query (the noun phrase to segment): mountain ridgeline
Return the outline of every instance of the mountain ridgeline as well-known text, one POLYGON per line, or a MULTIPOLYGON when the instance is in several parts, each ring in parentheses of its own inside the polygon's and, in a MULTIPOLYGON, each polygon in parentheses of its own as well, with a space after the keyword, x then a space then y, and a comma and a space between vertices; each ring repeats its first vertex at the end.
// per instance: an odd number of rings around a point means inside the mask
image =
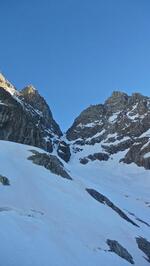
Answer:
POLYGON ((111 96, 106 100, 104 104, 92 105, 83 111, 75 120, 72 126, 67 131, 64 135, 59 126, 54 119, 51 111, 45 100, 32 85, 26 87, 19 91, 0 73, 0 139, 31 145, 41 148, 47 152, 56 154, 67 163, 72 156, 78 155, 77 157, 80 163, 84 165, 96 160, 105 161, 112 159, 114 154, 124 152, 119 161, 129 164, 134 163, 147 169, 150 169, 150 98, 134 92, 130 97, 125 93, 117 91, 113 92, 111 96), (88 150, 85 157, 85 150, 88 150))

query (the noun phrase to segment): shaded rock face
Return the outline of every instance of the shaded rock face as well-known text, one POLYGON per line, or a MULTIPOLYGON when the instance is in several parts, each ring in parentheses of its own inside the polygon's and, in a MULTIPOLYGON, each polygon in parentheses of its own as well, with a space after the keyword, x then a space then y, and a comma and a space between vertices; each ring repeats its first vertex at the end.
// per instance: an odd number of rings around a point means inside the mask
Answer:
POLYGON ((134 261, 132 256, 118 241, 114 240, 107 239, 107 241, 106 242, 110 249, 109 251, 116 253, 117 255, 124 259, 128 261, 129 263, 134 264, 134 261))
MULTIPOLYGON (((10 82, 6 80, 4 76, 0 73, 0 139, 7 140, 39 147, 49 152, 52 152, 56 141, 59 143, 62 133, 58 125, 53 118, 51 111, 44 98, 40 96, 38 92, 33 86, 29 86, 24 89, 20 92, 16 90, 10 82)), ((59 156, 65 160, 69 160, 69 152, 70 150, 68 145, 66 145, 66 149, 63 150, 63 156, 59 156)))
POLYGON ((108 154, 104 153, 96 153, 92 154, 87 156, 88 157, 80 158, 80 163, 82 164, 86 164, 90 161, 95 161, 96 160, 103 161, 107 161, 109 158, 108 154))
POLYGON ((64 170, 64 165, 62 163, 56 156, 44 153, 40 153, 36 151, 32 150, 30 151, 34 154, 29 157, 28 156, 28 160, 30 160, 35 164, 42 166, 49 170, 53 173, 67 179, 72 179, 65 169, 64 170))
POLYGON ((23 103, 28 104, 28 108, 30 106, 39 114, 41 118, 41 122, 46 126, 44 127, 50 128, 53 133, 60 137, 62 134, 62 133, 58 125, 53 118, 52 113, 48 105, 44 99, 33 86, 27 86, 21 91, 20 92, 20 98, 25 102, 23 103))
POLYGON ((58 156, 63 159, 63 160, 67 162, 69 161, 71 156, 70 147, 65 141, 59 141, 57 151, 58 156))
POLYGON ((75 140, 79 138, 81 138, 85 139, 91 137, 97 133, 98 132, 100 132, 103 127, 104 121, 105 123, 105 118, 104 116, 106 111, 103 105, 99 104, 100 105, 93 105, 89 107, 80 114, 75 120, 73 124, 69 130, 68 128, 67 135, 68 140, 75 140), (94 127, 90 125, 92 124, 90 123, 94 123, 94 127))
POLYGON ((39 120, 39 116, 35 113, 36 114, 31 113, 19 102, 14 98, 6 91, 2 88, 0 88, 0 98, 1 102, 0 107, 0 139, 5 140, 13 141, 21 143, 35 146, 40 147, 51 152, 53 148, 52 147, 52 141, 50 137, 51 136, 51 134, 46 142, 45 138, 49 135, 43 130, 45 129, 43 124, 40 125, 38 124, 39 120))
POLYGON ((138 247, 141 251, 143 251, 147 257, 145 258, 150 264, 150 242, 146 239, 142 237, 137 237, 136 240, 138 247))
POLYGON ((137 142, 135 142, 122 160, 124 162, 128 164, 134 162, 139 166, 144 166, 146 170, 147 169, 150 169, 150 155, 149 153, 150 151, 150 142, 145 141, 145 139, 140 139, 140 141, 136 143, 137 142), (145 156, 148 154, 149 154, 149 155, 148 157, 145 156), (143 145, 148 144, 145 146, 143 145))
MULTIPOLYGON (((72 140, 73 151, 82 148, 83 150, 85 145, 91 145, 99 144, 100 150, 105 153, 111 155, 119 152, 128 150, 124 159, 123 162, 128 163, 134 162, 139 166, 143 166, 147 169, 150 169, 150 99, 149 97, 146 97, 138 93, 134 93, 131 97, 124 93, 116 91, 112 93, 111 97, 106 100, 104 104, 95 105, 91 106, 82 112, 75 120, 72 126, 68 130, 66 135, 68 140, 72 140)), ((90 154, 94 156, 94 152, 90 154)))
POLYGON ((0 139, 5 140, 13 141, 34 146, 41 148, 49 152, 52 152, 57 142, 57 150, 58 156, 67 162, 69 161, 71 155, 69 145, 61 141, 62 133, 59 126, 53 118, 52 113, 48 105, 45 100, 38 92, 33 86, 26 86, 22 91, 17 91, 13 85, 0 73, 0 139))

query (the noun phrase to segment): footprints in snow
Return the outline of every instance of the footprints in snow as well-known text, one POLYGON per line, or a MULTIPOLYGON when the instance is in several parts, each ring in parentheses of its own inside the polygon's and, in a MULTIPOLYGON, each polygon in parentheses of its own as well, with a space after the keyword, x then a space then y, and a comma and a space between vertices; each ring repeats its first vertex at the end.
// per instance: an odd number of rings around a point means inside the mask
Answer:
POLYGON ((18 215, 23 216, 34 218, 39 218, 44 215, 44 212, 38 210, 32 209, 31 209, 28 211, 20 210, 18 209, 5 206, 4 207, 0 207, 0 213, 3 212, 11 212, 9 211, 17 213, 18 215))

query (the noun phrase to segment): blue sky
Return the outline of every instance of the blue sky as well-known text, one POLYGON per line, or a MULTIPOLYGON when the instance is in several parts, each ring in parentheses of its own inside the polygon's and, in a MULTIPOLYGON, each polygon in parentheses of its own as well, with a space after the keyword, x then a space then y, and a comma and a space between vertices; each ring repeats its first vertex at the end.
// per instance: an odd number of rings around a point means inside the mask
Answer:
POLYGON ((76 116, 85 108, 91 104, 101 103, 110 95, 113 90, 119 90, 124 91, 130 94, 137 91, 150 96, 150 0, 12 0, 0 0, 0 37, 0 69, 11 82, 15 84, 19 90, 29 84, 33 84, 46 99, 53 113, 54 117, 64 130, 70 126, 76 116))

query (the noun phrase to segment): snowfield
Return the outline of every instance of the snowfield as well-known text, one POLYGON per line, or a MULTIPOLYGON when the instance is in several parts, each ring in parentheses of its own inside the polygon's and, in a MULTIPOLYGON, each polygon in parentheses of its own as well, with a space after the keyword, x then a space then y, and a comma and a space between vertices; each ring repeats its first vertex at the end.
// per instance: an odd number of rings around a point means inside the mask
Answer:
POLYGON ((80 153, 73 155, 71 161, 67 164, 62 161, 71 176, 74 180, 68 180, 53 174, 48 170, 41 166, 33 164, 33 162, 27 159, 32 154, 30 150, 42 151, 40 149, 25 145, 4 141, 0 141, 0 175, 5 176, 10 180, 10 186, 0 185, 0 266, 127 266, 131 263, 114 253, 109 251, 109 247, 106 243, 107 239, 118 241, 131 255, 136 266, 144 266, 149 265, 147 256, 139 249, 135 238, 140 236, 145 238, 150 242, 150 171, 136 166, 135 164, 128 165, 118 162, 123 157, 123 153, 119 153, 106 162, 89 162, 86 166, 79 163, 80 153), (86 190, 86 188, 94 189, 104 195, 126 214, 137 226, 135 226, 124 219, 110 207, 95 200, 86 190))

